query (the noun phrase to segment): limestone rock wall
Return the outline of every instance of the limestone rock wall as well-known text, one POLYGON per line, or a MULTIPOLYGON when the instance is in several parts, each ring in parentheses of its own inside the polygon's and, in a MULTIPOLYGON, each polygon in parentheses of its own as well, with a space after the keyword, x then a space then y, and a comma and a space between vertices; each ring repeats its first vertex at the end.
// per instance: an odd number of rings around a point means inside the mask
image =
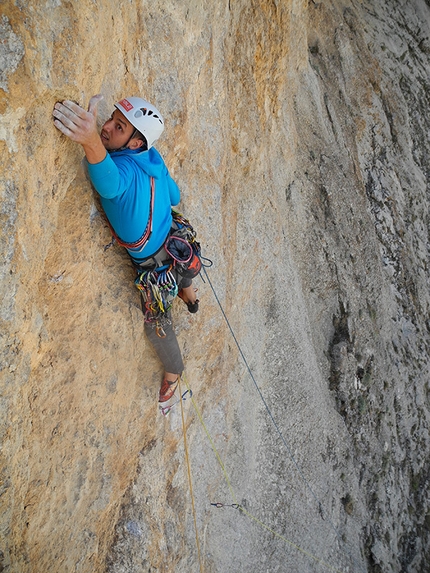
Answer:
POLYGON ((1 3, 0 38, 1 253, 0 570, 11 572, 209 572, 316 571, 423 572, 429 564, 429 221, 429 98, 430 10, 427 0, 377 2, 373 0, 239 0, 235 2, 82 0, 78 2, 5 0, 1 3), (56 100, 70 98, 84 104, 98 91, 105 95, 99 109, 100 122, 108 117, 116 99, 138 93, 157 104, 166 119, 166 130, 158 147, 182 190, 181 208, 197 227, 204 254, 215 262, 204 281, 197 279, 202 310, 193 317, 175 302, 174 318, 198 415, 189 399, 183 405, 188 440, 185 451, 180 407, 162 419, 155 404, 162 370, 145 338, 132 267, 119 247, 103 250, 110 238, 100 207, 82 168, 82 151, 52 127, 51 111, 56 100), (251 378, 218 305, 219 301, 253 373, 251 378), (189 452, 194 496, 190 495, 185 453, 189 452), (239 503, 245 510, 212 507, 212 503, 239 503), (191 501, 195 506, 199 548, 197 544, 191 501))

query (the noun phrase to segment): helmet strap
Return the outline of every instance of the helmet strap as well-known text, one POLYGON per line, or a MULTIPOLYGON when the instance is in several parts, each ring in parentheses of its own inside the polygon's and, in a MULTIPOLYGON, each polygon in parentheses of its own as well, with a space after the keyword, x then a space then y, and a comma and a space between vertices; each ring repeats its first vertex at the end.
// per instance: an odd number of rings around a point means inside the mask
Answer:
POLYGON ((127 141, 122 147, 117 150, 118 151, 126 149, 130 142, 135 136, 138 131, 136 128, 135 128, 129 139, 127 141))
POLYGON ((132 139, 134 138, 139 131, 136 127, 133 132, 125 144, 119 148, 112 150, 110 150, 110 153, 120 151, 127 149, 127 147, 132 139))

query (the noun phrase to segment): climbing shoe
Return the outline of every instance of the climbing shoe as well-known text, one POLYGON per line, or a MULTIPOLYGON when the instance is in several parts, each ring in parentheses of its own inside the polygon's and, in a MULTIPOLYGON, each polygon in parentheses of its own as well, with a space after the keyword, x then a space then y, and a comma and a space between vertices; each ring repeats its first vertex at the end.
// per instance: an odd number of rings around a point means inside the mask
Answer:
POLYGON ((185 301, 182 288, 180 289, 178 293, 179 298, 185 303, 190 313, 196 313, 199 309, 199 301, 198 299, 193 303, 185 301))
POLYGON ((191 389, 187 389, 180 397, 174 397, 177 399, 166 402, 163 402, 159 403, 159 408, 162 415, 166 417, 169 414, 173 407, 180 403, 180 402, 192 397, 192 391, 191 389))
POLYGON ((166 402, 171 399, 175 392, 178 386, 179 380, 179 376, 173 381, 169 381, 164 377, 160 388, 159 395, 159 402, 162 403, 166 402))

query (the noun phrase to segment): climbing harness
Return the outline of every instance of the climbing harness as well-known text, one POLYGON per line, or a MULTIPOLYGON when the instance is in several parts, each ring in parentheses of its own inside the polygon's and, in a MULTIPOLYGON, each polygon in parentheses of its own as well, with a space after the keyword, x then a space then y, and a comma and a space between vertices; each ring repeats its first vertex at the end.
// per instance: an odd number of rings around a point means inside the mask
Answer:
POLYGON ((192 397, 192 391, 191 389, 187 389, 176 401, 171 404, 166 406, 161 406, 163 405, 159 404, 159 408, 162 415, 166 417, 170 412, 174 406, 178 404, 180 402, 192 397))
POLYGON ((163 246, 155 255, 136 265, 138 275, 134 283, 142 294, 142 309, 145 321, 155 327, 157 335, 162 339, 166 336, 164 328, 170 321, 170 311, 174 299, 178 293, 178 285, 173 271, 177 271, 183 278, 194 278, 200 271, 203 266, 208 267, 212 265, 212 261, 201 256, 201 248, 196 239, 196 233, 188 220, 178 212, 172 210, 172 216, 173 222, 171 231, 163 246))

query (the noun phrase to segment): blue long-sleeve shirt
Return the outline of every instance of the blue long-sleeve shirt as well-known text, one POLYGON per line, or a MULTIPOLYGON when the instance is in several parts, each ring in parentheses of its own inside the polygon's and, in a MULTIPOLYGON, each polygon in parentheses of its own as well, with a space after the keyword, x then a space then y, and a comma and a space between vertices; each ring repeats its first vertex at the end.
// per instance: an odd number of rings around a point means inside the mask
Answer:
POLYGON ((89 176, 93 185, 100 196, 102 205, 108 219, 115 232, 123 242, 132 243, 140 239, 145 231, 148 222, 150 202, 150 176, 154 177, 155 183, 155 195, 152 226, 152 233, 148 242, 142 251, 127 249, 134 260, 141 260, 154 254, 162 245, 171 227, 172 222, 171 207, 177 205, 180 200, 180 192, 178 186, 171 177, 159 152, 155 148, 151 148, 147 151, 141 152, 126 149, 108 154, 102 162, 95 164, 87 164, 89 176))

